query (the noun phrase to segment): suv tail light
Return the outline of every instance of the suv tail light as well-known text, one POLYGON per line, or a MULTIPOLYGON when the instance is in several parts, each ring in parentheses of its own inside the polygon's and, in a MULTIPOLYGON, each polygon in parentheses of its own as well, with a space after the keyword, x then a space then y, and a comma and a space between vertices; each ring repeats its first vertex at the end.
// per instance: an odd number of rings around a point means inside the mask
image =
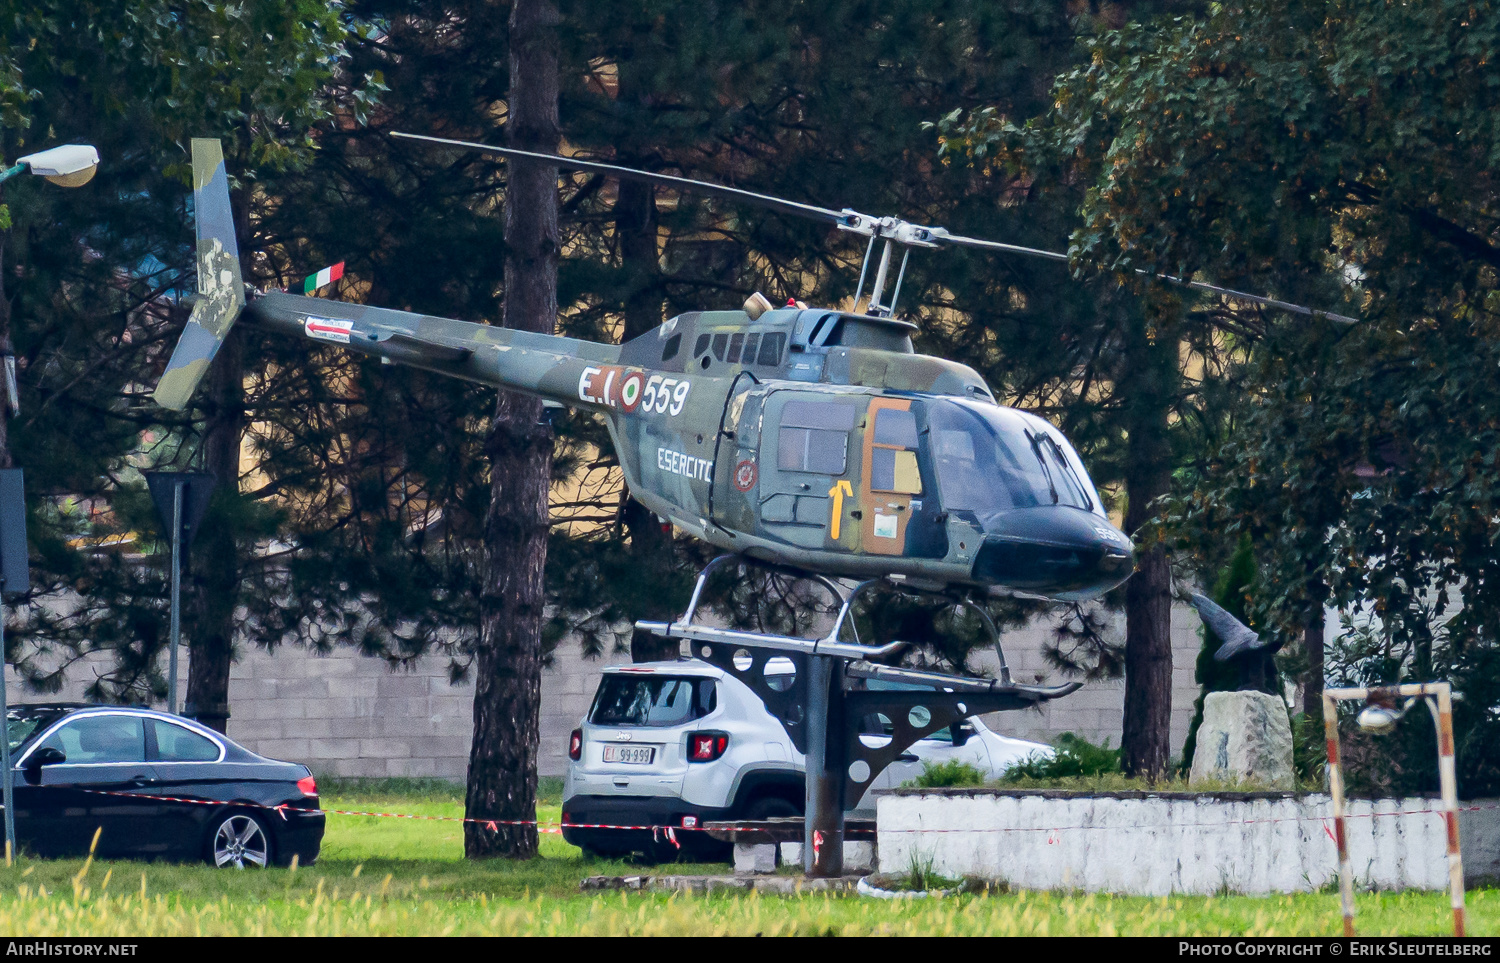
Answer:
POLYGON ((314 775, 310 775, 297 781, 297 788, 304 796, 311 797, 316 797, 318 792, 314 775))
POLYGON ((709 732, 696 732, 688 734, 688 758, 690 762, 703 762, 714 761, 723 756, 727 749, 729 742, 728 733, 708 731, 709 732))
POLYGON ((583 738, 581 729, 576 729, 570 734, 568 748, 568 755, 570 759, 576 761, 581 759, 582 752, 583 738))

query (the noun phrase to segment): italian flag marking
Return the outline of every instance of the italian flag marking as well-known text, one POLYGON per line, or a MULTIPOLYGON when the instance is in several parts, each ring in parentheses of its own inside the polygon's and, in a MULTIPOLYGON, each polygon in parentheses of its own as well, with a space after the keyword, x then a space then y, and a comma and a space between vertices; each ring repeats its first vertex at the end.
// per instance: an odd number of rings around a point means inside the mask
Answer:
POLYGON ((307 277, 304 283, 304 294, 309 294, 341 278, 344 272, 345 262, 339 262, 316 273, 307 277))

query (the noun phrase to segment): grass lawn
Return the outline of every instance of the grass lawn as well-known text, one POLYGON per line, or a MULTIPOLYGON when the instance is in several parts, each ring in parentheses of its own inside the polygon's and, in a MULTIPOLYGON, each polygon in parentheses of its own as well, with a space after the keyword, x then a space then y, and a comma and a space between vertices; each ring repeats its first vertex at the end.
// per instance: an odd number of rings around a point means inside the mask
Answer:
MULTIPOLYGON (((1047 893, 1023 893, 890 902, 856 897, 723 895, 692 897, 634 893, 580 894, 577 883, 583 876, 651 872, 630 864, 587 860, 553 833, 541 837, 542 858, 524 863, 463 861, 460 823, 331 815, 321 857, 314 867, 237 872, 185 866, 117 862, 27 861, 0 870, 0 930, 9 935, 416 935, 420 934, 643 935, 864 935, 1337 935, 1340 931, 1337 895, 1325 893, 1270 898, 1218 897, 1129 898, 1047 893)), ((450 816, 462 815, 461 789, 433 783, 351 783, 325 784, 324 806, 450 816)), ((1451 932, 1446 893, 1369 894, 1359 894, 1359 928, 1365 935, 1441 935, 1451 932)), ((1500 934, 1500 890, 1469 893, 1470 934, 1500 934)), ((545 795, 538 814, 544 824, 560 818, 558 801, 545 795)), ((721 866, 673 867, 672 872, 728 872, 721 866)))

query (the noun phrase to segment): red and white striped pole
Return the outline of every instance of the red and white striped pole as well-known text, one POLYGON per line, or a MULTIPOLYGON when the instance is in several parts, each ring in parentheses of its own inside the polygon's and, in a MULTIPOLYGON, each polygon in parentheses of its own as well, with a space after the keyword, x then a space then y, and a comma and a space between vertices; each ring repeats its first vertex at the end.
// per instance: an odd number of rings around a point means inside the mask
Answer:
POLYGON ((1459 822, 1452 717, 1452 699, 1450 686, 1446 683, 1437 683, 1424 688, 1435 690, 1439 749, 1440 787, 1447 833, 1451 904, 1454 920, 1455 937, 1464 937, 1466 930, 1464 885, 1459 833, 1459 822))
POLYGON ((1332 802, 1335 838, 1337 851, 1340 893, 1345 937, 1355 936, 1352 868, 1349 858, 1344 807, 1344 789, 1341 767, 1337 716, 1336 693, 1349 690, 1324 690, 1323 701, 1327 755, 1327 772, 1332 802))
POLYGON ((1329 689, 1323 695, 1328 762, 1327 767, 1339 861, 1340 889, 1345 936, 1354 936, 1353 876, 1348 854, 1344 806, 1344 788, 1340 761, 1336 709, 1337 700, 1394 700, 1398 698, 1422 698, 1437 703, 1434 715, 1438 736, 1440 791, 1446 831, 1450 894, 1455 936, 1464 937, 1466 932, 1465 896, 1459 833, 1459 823, 1452 715, 1452 691, 1449 683, 1439 682, 1388 687, 1329 689))

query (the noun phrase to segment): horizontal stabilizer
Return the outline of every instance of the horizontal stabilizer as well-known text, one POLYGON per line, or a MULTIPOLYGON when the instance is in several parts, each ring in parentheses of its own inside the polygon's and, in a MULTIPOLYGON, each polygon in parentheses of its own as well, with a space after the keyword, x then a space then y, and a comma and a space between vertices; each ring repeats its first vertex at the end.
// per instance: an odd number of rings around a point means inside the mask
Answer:
POLYGON ((197 297, 189 319, 152 398, 165 408, 180 410, 185 408, 246 302, 221 144, 217 139, 192 139, 193 176, 197 239, 197 297))

